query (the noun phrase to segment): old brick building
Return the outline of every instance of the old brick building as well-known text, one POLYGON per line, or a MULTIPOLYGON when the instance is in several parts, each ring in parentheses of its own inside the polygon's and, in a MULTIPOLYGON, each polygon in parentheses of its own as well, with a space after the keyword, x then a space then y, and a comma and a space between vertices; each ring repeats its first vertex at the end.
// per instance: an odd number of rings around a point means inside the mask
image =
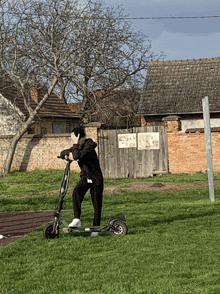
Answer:
POLYGON ((178 115, 181 119, 181 123, 180 127, 185 130, 187 126, 187 120, 191 120, 190 127, 202 126, 197 120, 202 119, 202 100, 205 96, 209 96, 211 118, 220 118, 220 101, 219 97, 220 93, 220 58, 212 58, 210 59, 176 60, 174 61, 151 62, 149 67, 144 89, 144 91, 138 113, 143 117, 143 124, 163 124, 163 118, 172 115, 178 115), (196 124, 191 124, 193 119, 196 124))
POLYGON ((220 171, 220 88, 220 58, 212 58, 208 59, 178 60, 173 61, 151 62, 149 67, 138 113, 142 121, 142 126, 147 125, 162 125, 167 126, 168 138, 169 171, 173 173, 203 171, 207 170, 206 157, 206 152, 203 117, 202 100, 207 95, 209 99, 213 150, 213 157, 214 171, 220 171))

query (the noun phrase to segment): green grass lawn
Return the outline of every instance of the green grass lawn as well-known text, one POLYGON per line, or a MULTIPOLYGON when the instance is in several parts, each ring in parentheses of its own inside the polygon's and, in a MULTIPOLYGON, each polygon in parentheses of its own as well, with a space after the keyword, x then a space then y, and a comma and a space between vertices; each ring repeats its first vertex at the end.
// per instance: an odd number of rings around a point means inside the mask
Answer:
MULTIPOLYGON (((138 293, 164 294, 177 293, 220 294, 220 252, 219 248, 220 232, 220 203, 219 199, 220 189, 215 190, 215 203, 210 203, 208 190, 193 189, 176 192, 146 192, 138 193, 121 191, 117 194, 104 194, 102 224, 106 224, 108 219, 112 216, 126 214, 127 218, 128 236, 111 236, 107 233, 100 234, 98 238, 92 238, 85 234, 78 236, 66 234, 61 231, 59 239, 43 239, 42 227, 6 247, 0 247, 0 294, 17 294, 21 293, 76 294, 95 293, 99 294, 138 293)), ((55 209, 58 198, 54 190, 58 189, 62 171, 36 171, 31 173, 14 172, 8 177, 0 180, 0 211, 21 210, 55 209)), ((180 181, 207 180, 207 175, 198 173, 193 175, 166 176, 146 179, 137 179, 134 181, 180 181)), ((82 223, 87 226, 92 223, 93 209, 89 195, 86 195, 83 205, 82 223)), ((67 193, 65 200, 65 208, 71 209, 64 217, 68 222, 72 217, 71 191, 67 193)), ((106 179, 106 186, 114 183, 121 184, 129 180, 114 180, 106 179)), ((73 173, 71 177, 70 187, 78 180, 78 175, 73 173)), ((215 174, 215 179, 219 179, 219 174, 215 174)))

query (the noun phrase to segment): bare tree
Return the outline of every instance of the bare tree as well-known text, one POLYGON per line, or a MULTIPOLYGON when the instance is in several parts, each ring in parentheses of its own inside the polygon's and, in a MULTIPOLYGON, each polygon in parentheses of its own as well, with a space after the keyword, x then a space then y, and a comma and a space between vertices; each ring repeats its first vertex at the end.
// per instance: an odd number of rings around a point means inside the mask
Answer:
POLYGON ((96 95, 97 97, 97 103, 90 107, 89 112, 86 116, 87 122, 96 122, 98 121, 104 123, 106 127, 115 128, 115 127, 120 128, 125 128, 136 127, 140 126, 140 119, 137 115, 140 99, 140 92, 134 88, 124 89, 114 90, 105 97, 105 90, 97 91, 96 95))
POLYGON ((94 106, 103 109, 98 102, 98 98, 96 94, 98 90, 104 90, 103 99, 112 94, 112 90, 117 89, 142 89, 143 84, 146 76, 146 72, 150 60, 156 57, 152 52, 150 42, 142 32, 137 32, 132 29, 132 24, 126 18, 121 7, 114 8, 112 7, 104 8, 103 1, 88 1, 87 6, 84 12, 84 21, 79 23, 80 36, 83 40, 84 46, 76 53, 81 55, 81 62, 75 67, 73 72, 69 71, 67 79, 71 80, 71 86, 66 89, 76 99, 82 102, 82 115, 90 115, 94 106), (80 77, 80 81, 75 79, 75 74, 80 77))
POLYGON ((53 91, 58 90, 60 97, 66 99, 68 93, 78 94, 83 103, 83 116, 90 111, 90 107, 95 104, 100 107, 97 97, 97 90, 105 89, 105 98, 115 89, 135 87, 139 88, 144 80, 149 61, 153 56, 149 44, 144 46, 146 39, 142 33, 137 33, 132 30, 130 23, 126 21, 121 8, 104 8, 102 0, 92 1, 88 0, 83 6, 78 0, 16 0, 4 1, 0 0, 0 63, 1 77, 13 84, 22 98, 28 112, 28 116, 11 140, 9 150, 4 165, 4 175, 9 173, 15 150, 18 142, 25 133, 40 109, 53 91), (41 101, 33 107, 31 95, 31 87, 33 83, 47 88, 47 92, 41 101))
POLYGON ((45 1, 31 0, 13 0, 0 3, 0 62, 2 78, 13 85, 17 90, 20 96, 22 96, 25 107, 28 111, 28 116, 16 132, 11 141, 10 145, 4 165, 3 175, 7 175, 10 171, 11 165, 16 147, 19 140, 25 133, 42 106, 50 96, 58 82, 61 81, 63 76, 67 76, 70 69, 73 77, 74 68, 80 61, 80 55, 75 53, 79 50, 87 50, 83 45, 79 37, 80 32, 77 29, 77 23, 83 21, 82 16, 85 7, 79 6, 77 1, 63 1, 49 0, 45 1), (47 92, 34 108, 31 96, 31 84, 33 81, 41 87, 46 86, 47 92), (74 43, 74 39, 78 36, 78 41, 74 43))

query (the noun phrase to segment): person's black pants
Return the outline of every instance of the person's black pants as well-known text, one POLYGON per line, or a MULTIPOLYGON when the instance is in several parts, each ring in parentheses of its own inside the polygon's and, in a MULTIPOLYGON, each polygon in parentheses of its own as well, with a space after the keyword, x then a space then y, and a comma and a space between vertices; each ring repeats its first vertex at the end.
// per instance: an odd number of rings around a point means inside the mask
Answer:
POLYGON ((90 189, 91 196, 94 209, 94 217, 93 226, 100 226, 101 218, 102 203, 103 191, 103 184, 102 182, 99 186, 93 183, 87 183, 87 179, 81 179, 76 186, 73 191, 72 197, 73 197, 74 218, 79 218, 80 220, 81 212, 81 204, 88 189, 90 189))

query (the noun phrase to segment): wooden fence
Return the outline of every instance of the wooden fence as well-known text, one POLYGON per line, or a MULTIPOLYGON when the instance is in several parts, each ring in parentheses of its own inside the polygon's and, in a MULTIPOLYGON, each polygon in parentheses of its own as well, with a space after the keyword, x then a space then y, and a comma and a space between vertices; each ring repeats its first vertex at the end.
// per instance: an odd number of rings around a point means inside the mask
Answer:
POLYGON ((131 177, 131 178, 152 176, 156 174, 168 173, 168 158, 167 135, 167 127, 154 127, 140 127, 127 130, 123 129, 111 130, 106 130, 100 129, 98 132, 98 138, 99 158, 104 177, 116 178, 125 177, 131 177))

